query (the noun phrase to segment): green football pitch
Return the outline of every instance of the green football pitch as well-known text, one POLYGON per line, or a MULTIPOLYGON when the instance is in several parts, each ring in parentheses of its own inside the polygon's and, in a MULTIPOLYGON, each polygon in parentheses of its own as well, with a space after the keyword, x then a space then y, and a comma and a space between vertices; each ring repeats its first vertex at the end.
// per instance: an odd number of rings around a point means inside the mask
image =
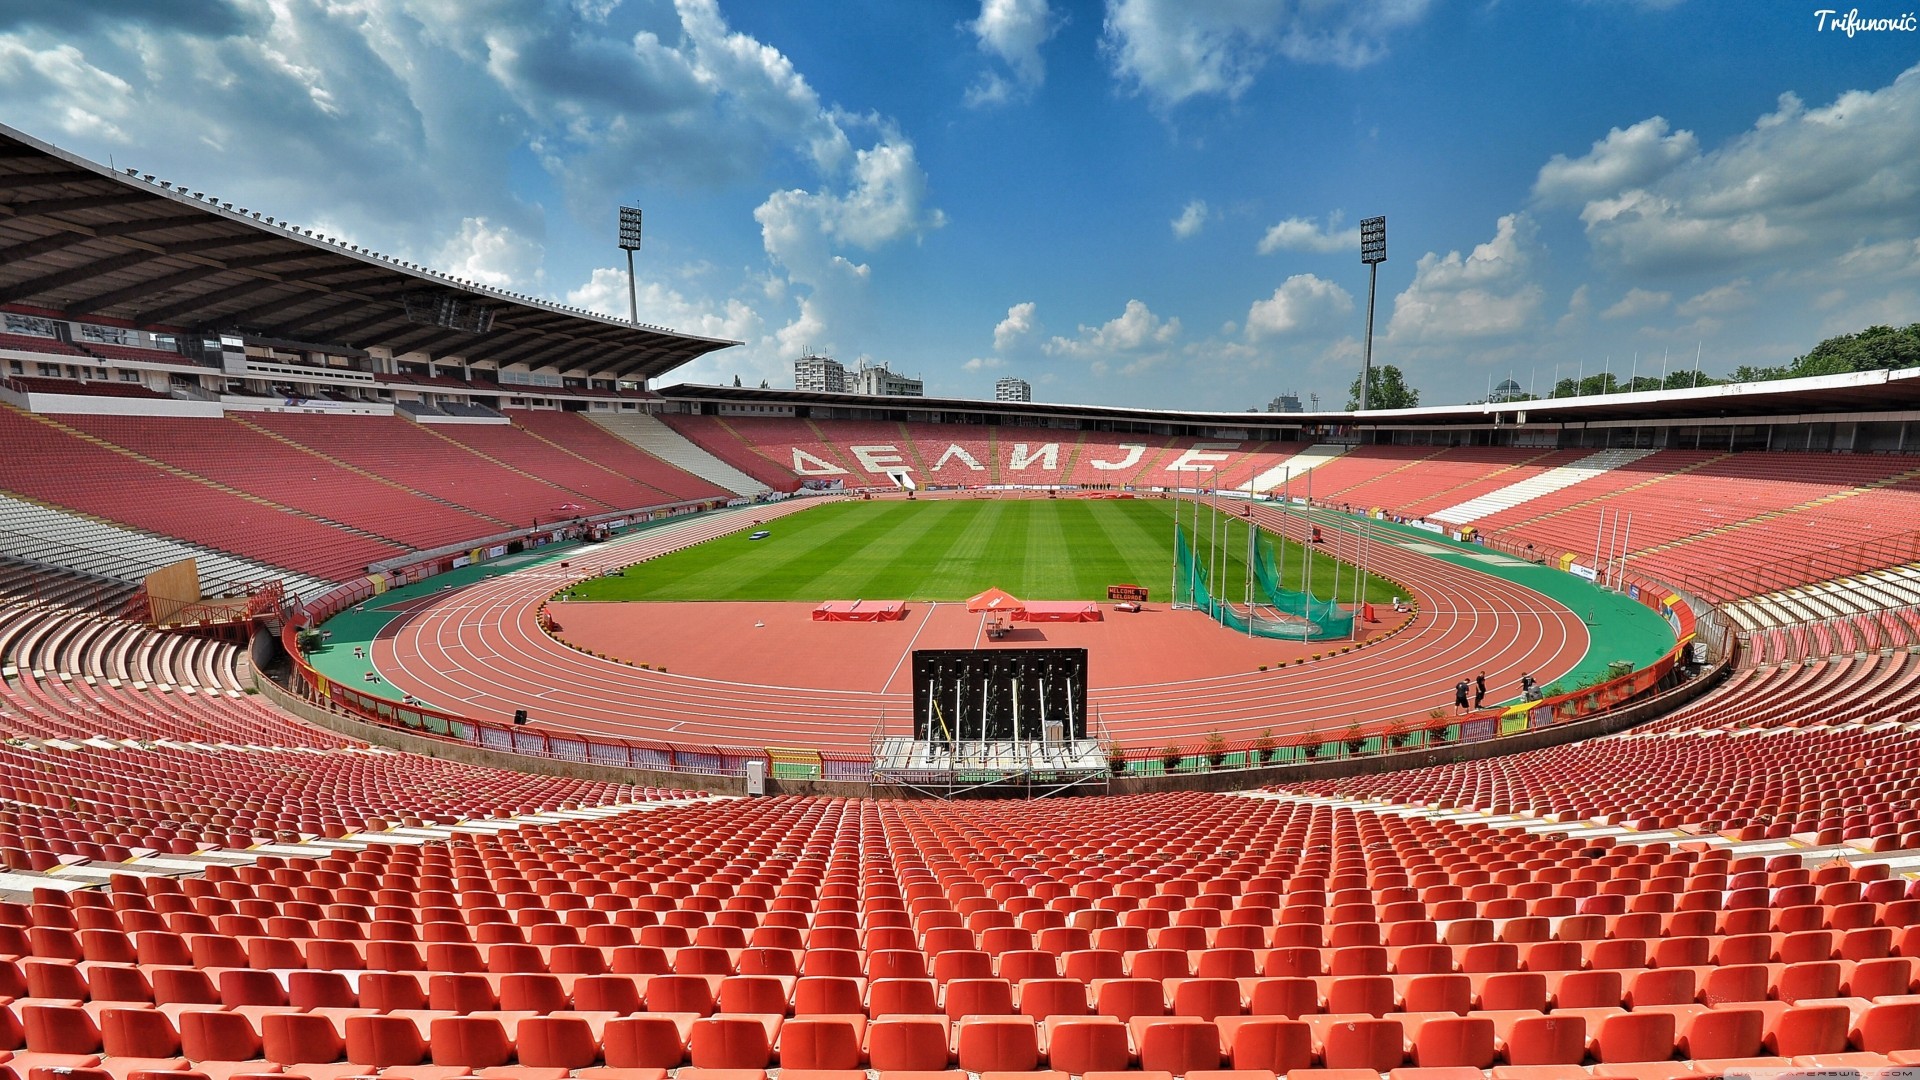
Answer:
MULTIPOLYGON (((575 586, 571 591, 575 599, 614 601, 748 600, 817 602, 832 599, 956 601, 996 586, 1020 598, 1043 600, 1105 600, 1107 585, 1125 583, 1147 586, 1154 601, 1164 600, 1172 583, 1174 507, 1182 506, 1181 526, 1195 535, 1202 562, 1212 562, 1208 539, 1215 518, 1204 505, 1194 534, 1191 505, 1164 500, 1018 499, 842 501, 769 522, 767 539, 750 541, 748 529, 575 586)), ((1214 550, 1225 566, 1212 576, 1227 597, 1242 597, 1248 524, 1228 515, 1223 504, 1214 550)), ((1283 584, 1296 589, 1303 573, 1300 544, 1273 545, 1283 584)), ((1315 553, 1310 573, 1314 594, 1325 597, 1334 593, 1336 561, 1315 553)), ((1405 590, 1377 577, 1369 578, 1368 599, 1381 604, 1405 590)), ((1357 582, 1352 566, 1339 568, 1340 599, 1353 603, 1357 582)))

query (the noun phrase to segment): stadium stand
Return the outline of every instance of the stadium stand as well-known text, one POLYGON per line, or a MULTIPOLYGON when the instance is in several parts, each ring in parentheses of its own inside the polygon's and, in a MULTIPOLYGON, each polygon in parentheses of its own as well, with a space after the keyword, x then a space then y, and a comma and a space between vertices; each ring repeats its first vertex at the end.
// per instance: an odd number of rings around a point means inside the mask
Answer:
MULTIPOLYGON (((573 459, 585 458, 599 469, 628 477, 644 486, 633 493, 637 495, 654 492, 649 501, 615 504, 623 506, 641 506, 662 503, 733 497, 737 492, 642 450, 622 439, 613 436, 582 413, 553 410, 509 410, 505 414, 513 424, 548 446, 562 449, 573 459)), ((548 469, 541 474, 556 477, 562 475, 548 469)), ((587 474, 597 480, 597 473, 587 474)))
MULTIPOLYGON (((649 412, 588 414, 590 422, 647 455, 667 463, 716 487, 743 497, 755 497, 775 489, 770 483, 694 443, 649 412)), ((782 485, 778 490, 789 491, 798 486, 792 474, 778 475, 762 461, 760 470, 774 483, 782 485)))
POLYGON ((1913 1004, 1912 901, 1885 872, 1800 868, 1798 859, 1619 845, 1278 798, 1188 794, 1039 804, 927 804, 798 799, 693 803, 607 818, 530 823, 502 836, 470 833, 418 847, 381 845, 314 858, 268 856, 186 881, 121 876, 99 894, 37 893, 7 927, 16 1062, 132 1070, 152 1059, 222 1074, 284 1070, 339 1076, 375 1069, 507 1077, 635 1075, 634 1070, 870 1070, 881 1078, 955 1069, 971 1074, 1303 1074, 1299 1070, 1475 1069, 1642 1063, 1633 1076, 1695 1076, 1694 1064, 1890 1063, 1920 1044, 1920 1009, 1913 1004), (1845 929, 1798 929, 1830 918, 1845 929))
POLYGON ((485 516, 502 527, 609 508, 595 500, 483 456, 425 426, 397 418, 311 416, 286 413, 267 413, 249 417, 246 421, 304 448, 414 491, 485 516))
POLYGON ((168 400, 168 395, 156 392, 141 384, 97 379, 83 380, 29 376, 16 376, 7 381, 11 386, 23 392, 159 400, 168 400))
POLYGON ((66 607, 23 575, 0 568, 0 728, 9 742, 0 752, 0 854, 9 868, 43 870, 84 861, 120 863, 144 851, 183 854, 376 828, 379 821, 452 823, 473 816, 534 813, 570 806, 624 804, 664 795, 619 784, 510 773, 366 746, 295 720, 248 692, 242 650, 230 642, 148 629, 135 623, 66 607), (84 788, 71 783, 75 774, 89 778, 84 788))
POLYGON ((323 580, 152 534, 143 533, 0 493, 0 553, 20 560, 120 582, 130 589, 152 571, 192 558, 197 560, 202 594, 221 595, 279 578, 290 593, 315 596, 329 586, 323 580))
POLYGON ((403 552, 396 545, 346 531, 320 519, 160 465, 51 420, 0 406, 0 490, 191 542, 218 551, 245 556, 326 580, 344 580, 362 573, 367 564, 403 552))
MULTIPOLYGON (((652 418, 695 447, 772 490, 789 491, 797 487, 800 481, 789 464, 778 463, 758 453, 718 417, 667 412, 652 418)), ((624 437, 630 437, 618 426, 628 421, 622 417, 617 420, 605 417, 599 421, 624 437)), ((645 450, 648 436, 641 434, 639 444, 645 450)))
POLYGON ((489 534, 498 527, 483 518, 356 471, 234 419, 193 419, 146 417, 75 417, 62 420, 69 426, 184 471, 275 502, 415 549, 426 549, 489 534))

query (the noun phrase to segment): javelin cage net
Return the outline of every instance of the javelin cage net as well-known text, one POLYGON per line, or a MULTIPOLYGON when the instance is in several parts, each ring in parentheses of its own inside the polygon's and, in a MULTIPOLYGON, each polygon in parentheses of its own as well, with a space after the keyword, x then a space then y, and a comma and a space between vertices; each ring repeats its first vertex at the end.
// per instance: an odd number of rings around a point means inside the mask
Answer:
POLYGON ((1311 592, 1291 590, 1282 586, 1271 546, 1264 539, 1257 545, 1253 571, 1254 602, 1250 605, 1233 603, 1214 594, 1205 562, 1187 542, 1185 531, 1176 524, 1176 582, 1174 600, 1204 612, 1230 629, 1257 637, 1280 639, 1338 638, 1352 634, 1354 615, 1334 601, 1317 599, 1311 592))

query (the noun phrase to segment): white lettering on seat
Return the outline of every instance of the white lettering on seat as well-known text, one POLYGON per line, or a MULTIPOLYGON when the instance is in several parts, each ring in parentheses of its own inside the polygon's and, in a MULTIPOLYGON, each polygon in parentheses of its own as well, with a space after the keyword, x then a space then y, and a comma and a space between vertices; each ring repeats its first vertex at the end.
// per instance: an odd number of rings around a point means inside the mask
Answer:
POLYGON ((1235 450, 1239 448, 1239 443, 1210 442, 1199 443, 1183 452, 1163 469, 1169 472, 1179 472, 1197 465, 1211 465, 1224 462, 1230 459, 1229 454, 1214 452, 1221 450, 1235 450))
POLYGON ((1008 466, 1010 470, 1021 471, 1029 469, 1037 460, 1043 470, 1054 471, 1058 468, 1059 443, 1040 444, 1035 450, 1029 452, 1029 443, 1018 443, 1013 446, 1008 466))
POLYGON ((796 447, 792 449, 793 461, 792 469, 797 475, 810 476, 845 475, 848 471, 796 447))
POLYGON ((1119 444, 1118 448, 1127 452, 1124 459, 1118 462, 1110 462, 1095 460, 1090 463, 1095 470, 1114 471, 1130 468, 1137 466, 1144 454, 1146 447, 1142 444, 1119 444))
POLYGON ((945 467, 948 461, 957 458, 969 469, 975 471, 985 471, 985 466, 975 459, 968 451, 956 444, 951 444, 936 462, 932 469, 936 472, 945 467))
POLYGON ((912 471, 896 445, 867 445, 865 446, 851 446, 847 449, 856 457, 862 469, 872 473, 887 473, 891 471, 912 471))

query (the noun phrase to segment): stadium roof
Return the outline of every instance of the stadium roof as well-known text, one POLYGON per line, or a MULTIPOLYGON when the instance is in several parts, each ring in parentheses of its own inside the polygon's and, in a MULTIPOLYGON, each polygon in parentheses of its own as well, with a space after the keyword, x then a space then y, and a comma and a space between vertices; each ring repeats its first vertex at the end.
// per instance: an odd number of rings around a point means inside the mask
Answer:
POLYGON ((1142 424, 1166 423, 1234 427, 1278 427, 1321 426, 1408 427, 1476 425, 1555 425, 1720 422, 1749 417, 1773 421, 1920 412, 1920 369, 1870 371, 1753 383, 1724 384, 1671 390, 1357 412, 1185 412, 1113 406, 991 401, 982 399, 887 396, 682 384, 661 388, 659 393, 668 399, 903 411, 1068 417, 1142 424))
POLYGON ((117 173, 0 124, 0 303, 51 310, 69 319, 127 323, 140 328, 204 334, 232 333, 465 358, 468 362, 633 379, 652 379, 733 342, 633 324, 464 281, 314 233, 129 169, 117 173))

